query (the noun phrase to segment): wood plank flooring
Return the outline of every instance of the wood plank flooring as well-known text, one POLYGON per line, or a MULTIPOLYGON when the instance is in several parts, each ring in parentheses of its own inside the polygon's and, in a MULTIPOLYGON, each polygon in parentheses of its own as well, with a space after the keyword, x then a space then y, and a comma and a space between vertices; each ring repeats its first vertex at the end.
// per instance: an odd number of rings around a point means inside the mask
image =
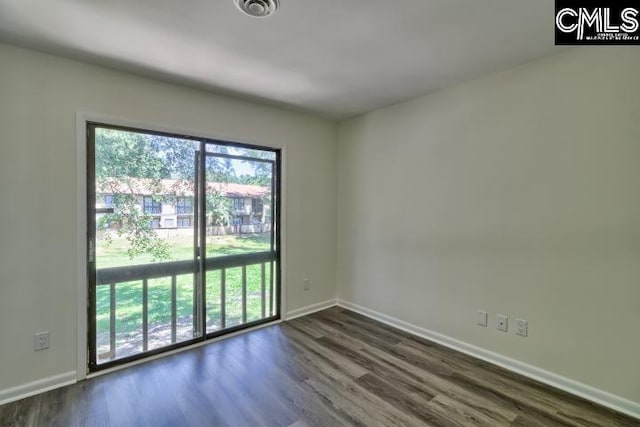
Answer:
POLYGON ((294 427, 333 426, 640 426, 640 422, 491 365, 340 308, 332 308, 321 312, 72 385, 0 407, 0 426, 290 426, 294 427))

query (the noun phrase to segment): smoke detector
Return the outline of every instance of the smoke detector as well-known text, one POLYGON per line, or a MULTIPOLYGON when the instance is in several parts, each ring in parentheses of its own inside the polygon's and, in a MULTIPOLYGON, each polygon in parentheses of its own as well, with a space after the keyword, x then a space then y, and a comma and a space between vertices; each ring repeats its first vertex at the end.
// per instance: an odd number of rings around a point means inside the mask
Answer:
POLYGON ((250 16, 258 18, 262 18, 267 17, 275 13, 279 6, 279 0, 234 0, 237 7, 239 9, 244 13, 250 16))

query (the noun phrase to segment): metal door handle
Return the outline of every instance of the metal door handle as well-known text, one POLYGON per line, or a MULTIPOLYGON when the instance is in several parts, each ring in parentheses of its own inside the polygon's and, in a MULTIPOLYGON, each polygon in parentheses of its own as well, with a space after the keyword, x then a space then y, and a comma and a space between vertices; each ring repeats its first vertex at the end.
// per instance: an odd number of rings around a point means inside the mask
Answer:
POLYGON ((114 208, 96 208, 95 211, 96 214, 110 214, 114 213, 114 208))

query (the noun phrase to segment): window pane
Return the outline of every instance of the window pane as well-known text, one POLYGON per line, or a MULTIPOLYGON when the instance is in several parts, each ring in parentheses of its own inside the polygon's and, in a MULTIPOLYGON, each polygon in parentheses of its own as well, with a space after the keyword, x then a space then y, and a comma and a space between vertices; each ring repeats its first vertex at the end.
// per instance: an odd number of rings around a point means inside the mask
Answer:
POLYGON ((206 194, 207 222, 206 257, 214 257, 266 251, 270 250, 273 236, 271 220, 272 180, 273 167, 271 163, 226 158, 209 155, 206 160, 207 189, 206 194))

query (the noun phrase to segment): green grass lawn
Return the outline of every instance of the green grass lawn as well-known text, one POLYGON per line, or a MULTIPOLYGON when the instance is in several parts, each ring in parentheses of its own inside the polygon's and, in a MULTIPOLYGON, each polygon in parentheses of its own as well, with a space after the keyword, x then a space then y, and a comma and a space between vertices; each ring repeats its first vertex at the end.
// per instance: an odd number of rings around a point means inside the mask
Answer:
MULTIPOLYGON (((116 284, 116 356, 120 357, 142 351, 142 281, 116 284)), ((171 303, 171 277, 148 280, 148 305, 149 349, 170 345, 171 303)), ((223 236, 210 236, 207 240, 207 257, 264 251, 269 249, 269 235, 223 236)), ((194 274, 177 275, 177 342, 193 338, 193 308, 194 274)), ((125 239, 114 239, 109 245, 103 240, 97 242, 96 251, 97 269, 101 268, 151 263, 151 256, 141 256, 131 260, 126 252, 128 243, 125 239)), ((241 267, 226 269, 226 296, 225 301, 226 327, 242 324, 242 292, 241 267)), ((221 329, 221 271, 206 272, 206 315, 207 333, 221 329)), ((109 351, 110 286, 98 286, 96 297, 96 331, 98 354, 109 351)), ((247 266, 247 323, 262 318, 261 282, 262 268, 259 264, 247 266)), ((170 240, 170 260, 193 259, 193 237, 179 237, 170 240)), ((268 317, 270 297, 269 290, 270 271, 268 263, 265 267, 266 313, 268 317)))
MULTIPOLYGON (((268 232, 264 234, 237 235, 207 236, 206 256, 209 257, 265 251, 270 249, 270 236, 268 232)), ((127 253, 129 242, 124 238, 114 237, 110 244, 104 239, 98 239, 96 243, 96 252, 97 268, 144 264, 154 262, 151 255, 144 254, 131 259, 127 253)), ((193 259, 194 249, 193 235, 169 238, 169 252, 170 258, 165 261, 193 259)))

